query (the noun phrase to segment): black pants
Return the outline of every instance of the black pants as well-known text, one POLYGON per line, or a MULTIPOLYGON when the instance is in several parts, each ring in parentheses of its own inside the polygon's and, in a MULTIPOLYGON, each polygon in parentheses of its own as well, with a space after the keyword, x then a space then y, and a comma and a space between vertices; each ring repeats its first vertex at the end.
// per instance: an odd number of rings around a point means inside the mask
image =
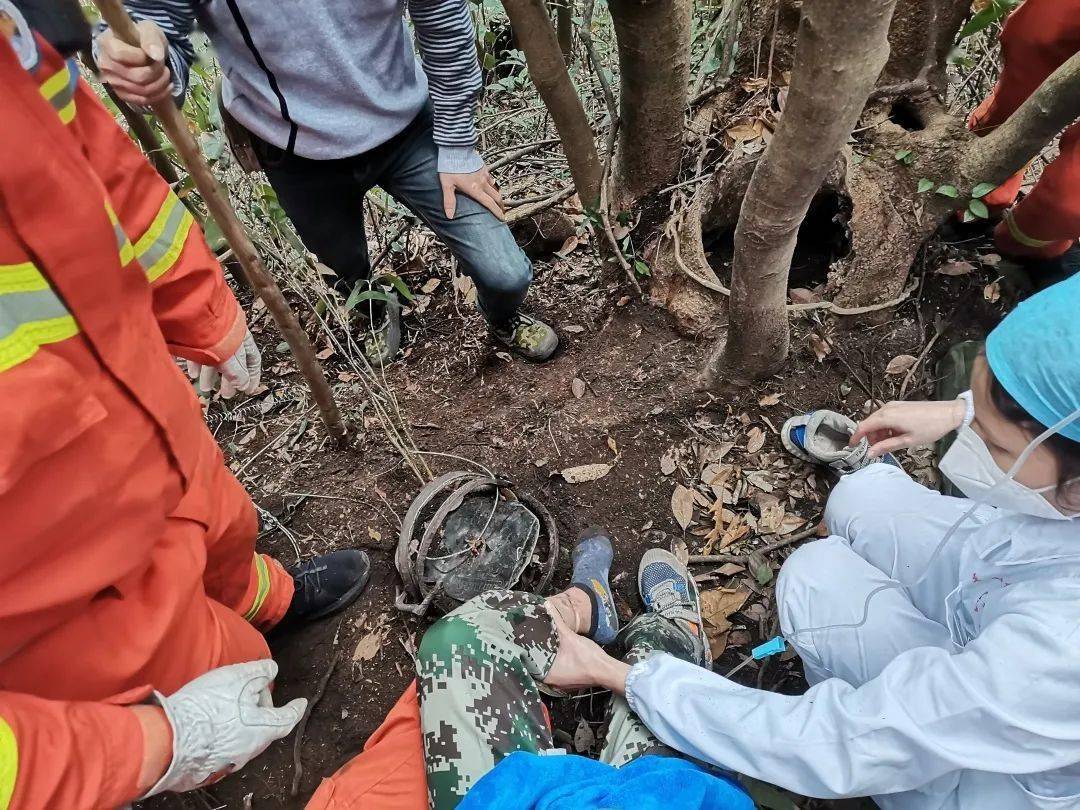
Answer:
POLYGON ((478 202, 459 194, 454 220, 445 216, 437 168, 438 150, 433 138, 432 112, 426 107, 402 132, 376 148, 356 156, 331 160, 314 160, 289 154, 253 136, 253 147, 280 202, 307 247, 339 276, 338 289, 346 294, 358 281, 369 277, 371 270, 364 224, 364 197, 376 184, 417 215, 453 251, 463 270, 476 284, 479 305, 489 320, 498 324, 516 312, 526 296, 532 277, 531 263, 517 245, 508 227, 478 202))

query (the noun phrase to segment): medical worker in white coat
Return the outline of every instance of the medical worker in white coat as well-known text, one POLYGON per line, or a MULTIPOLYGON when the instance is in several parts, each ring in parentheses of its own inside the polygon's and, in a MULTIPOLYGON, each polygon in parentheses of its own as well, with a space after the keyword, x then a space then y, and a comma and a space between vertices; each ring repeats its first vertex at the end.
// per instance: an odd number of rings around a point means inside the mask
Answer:
POLYGON ((972 374, 971 393, 954 402, 891 403, 861 423, 855 437, 868 436, 876 454, 933 441, 958 428, 958 437, 939 467, 969 498, 947 498, 916 483, 895 466, 877 463, 842 479, 830 497, 824 518, 831 536, 805 544, 791 555, 779 573, 776 594, 782 631, 802 658, 810 690, 798 697, 752 689, 662 653, 630 668, 607 657, 583 637, 567 638, 581 669, 576 680, 624 691, 636 713, 661 741, 689 755, 814 798, 873 796, 881 808, 1001 810, 1016 808, 1080 808, 1080 519, 1080 431, 1080 398, 1080 278, 1072 278, 1024 302, 992 332, 972 374), (1032 442, 1055 426, 1059 429, 1032 451, 1010 481, 1008 473, 1032 442))

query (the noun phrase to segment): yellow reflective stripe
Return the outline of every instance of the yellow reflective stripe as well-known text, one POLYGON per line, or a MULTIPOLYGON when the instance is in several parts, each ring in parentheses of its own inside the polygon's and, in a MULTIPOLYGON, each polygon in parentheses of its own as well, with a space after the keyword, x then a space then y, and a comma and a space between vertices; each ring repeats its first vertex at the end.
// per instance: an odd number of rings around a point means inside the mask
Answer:
POLYGON ((10 265, 0 265, 0 294, 26 292, 35 292, 49 289, 48 282, 31 261, 18 264, 10 265))
POLYGON ((1004 218, 1010 233, 1014 240, 1023 245, 1033 248, 1041 248, 1050 244, 1055 240, 1042 240, 1031 237, 1024 233, 1015 222, 1011 208, 1004 213, 1004 218))
POLYGON ((76 112, 75 100, 73 98, 69 103, 57 111, 62 123, 67 124, 71 122, 74 119, 76 112))
POLYGON ((118 247, 121 265, 125 266, 133 260, 135 256, 135 252, 126 233, 120 223, 117 216, 107 200, 105 205, 108 216, 113 225, 118 247))
POLYGON ((0 716, 0 810, 8 810, 14 791, 18 770, 18 747, 14 733, 10 725, 0 716))
POLYGON ((149 228, 134 245, 135 254, 145 270, 148 280, 152 283, 171 269, 182 251, 194 220, 190 212, 175 194, 170 192, 149 228))
POLYGON ((43 97, 50 102, 57 111, 62 123, 67 124, 75 117, 76 111, 74 96, 77 83, 77 76, 73 67, 68 62, 61 69, 41 84, 40 91, 43 97))
POLYGON ((46 320, 36 321, 20 324, 4 337, 0 339, 0 373, 33 357, 41 345, 58 342, 78 334, 78 326, 72 316, 67 315, 46 320))
POLYGON ((258 586, 256 596, 252 605, 245 613, 243 618, 249 622, 253 620, 265 602, 270 590, 270 577, 266 562, 260 555, 256 553, 254 559, 258 581, 258 586))
POLYGON ((45 99, 50 101, 62 91, 69 86, 71 78, 69 66, 66 62, 63 67, 40 85, 40 92, 45 99))

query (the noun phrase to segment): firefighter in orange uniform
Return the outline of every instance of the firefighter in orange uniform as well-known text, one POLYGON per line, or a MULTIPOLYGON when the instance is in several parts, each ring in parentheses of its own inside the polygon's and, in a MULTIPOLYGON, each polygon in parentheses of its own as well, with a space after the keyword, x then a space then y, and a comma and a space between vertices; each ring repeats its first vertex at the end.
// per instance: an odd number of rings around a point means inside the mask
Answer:
MULTIPOLYGON (((1006 210, 994 233, 995 242, 999 250, 1029 266, 1036 286, 1044 287, 1068 274, 1080 260, 1073 249, 1080 234, 1080 123, 1074 123, 1061 135, 1058 156, 1045 169, 1033 189, 1021 202, 1006 210)), ((1080 0, 1026 0, 1006 21, 1000 38, 1003 62, 1001 75, 992 92, 970 116, 968 126, 975 134, 985 134, 1003 123, 1051 73, 1080 50, 1080 0)), ((984 198, 989 207, 1000 210, 1014 204, 1025 176, 1022 171, 984 198)))
POLYGON ((258 356, 241 311, 189 211, 139 153, 84 81, 69 57, 90 40, 77 0, 0 0, 0 517, 4 551, 0 564, 0 809, 114 807, 157 792, 194 788, 247 762, 299 721, 303 700, 275 709, 268 691, 276 670, 262 633, 289 615, 317 619, 349 605, 366 586, 371 562, 361 550, 334 551, 290 570, 253 550, 258 521, 251 499, 225 466, 190 385, 170 355, 221 370, 229 386, 250 392, 258 385, 258 356))

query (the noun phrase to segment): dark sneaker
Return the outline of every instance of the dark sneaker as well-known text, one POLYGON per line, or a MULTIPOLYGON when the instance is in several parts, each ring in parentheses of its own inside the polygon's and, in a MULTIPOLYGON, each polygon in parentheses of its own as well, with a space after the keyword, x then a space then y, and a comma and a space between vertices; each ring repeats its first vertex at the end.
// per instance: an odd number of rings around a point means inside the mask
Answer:
POLYGON ((638 582, 639 590, 647 611, 662 616, 683 628, 694 640, 695 654, 700 662, 707 666, 711 661, 709 646, 704 636, 699 591, 686 566, 671 552, 661 549, 650 549, 643 555, 639 567, 638 582))
POLYGON ((542 362, 550 358, 558 346, 559 340, 556 331, 544 322, 523 313, 518 312, 503 324, 489 323, 489 329, 495 339, 523 358, 535 362, 542 362))
POLYGON ((369 581, 371 564, 369 556, 363 550, 349 549, 319 555, 289 570, 294 579, 295 590, 286 618, 313 621, 327 617, 347 607, 360 595, 369 581))
POLYGON ((362 341, 362 351, 367 361, 373 368, 378 369, 392 362, 400 349, 401 339, 401 305, 396 293, 390 291, 385 302, 372 302, 368 308, 369 314, 368 325, 361 331, 362 341))

